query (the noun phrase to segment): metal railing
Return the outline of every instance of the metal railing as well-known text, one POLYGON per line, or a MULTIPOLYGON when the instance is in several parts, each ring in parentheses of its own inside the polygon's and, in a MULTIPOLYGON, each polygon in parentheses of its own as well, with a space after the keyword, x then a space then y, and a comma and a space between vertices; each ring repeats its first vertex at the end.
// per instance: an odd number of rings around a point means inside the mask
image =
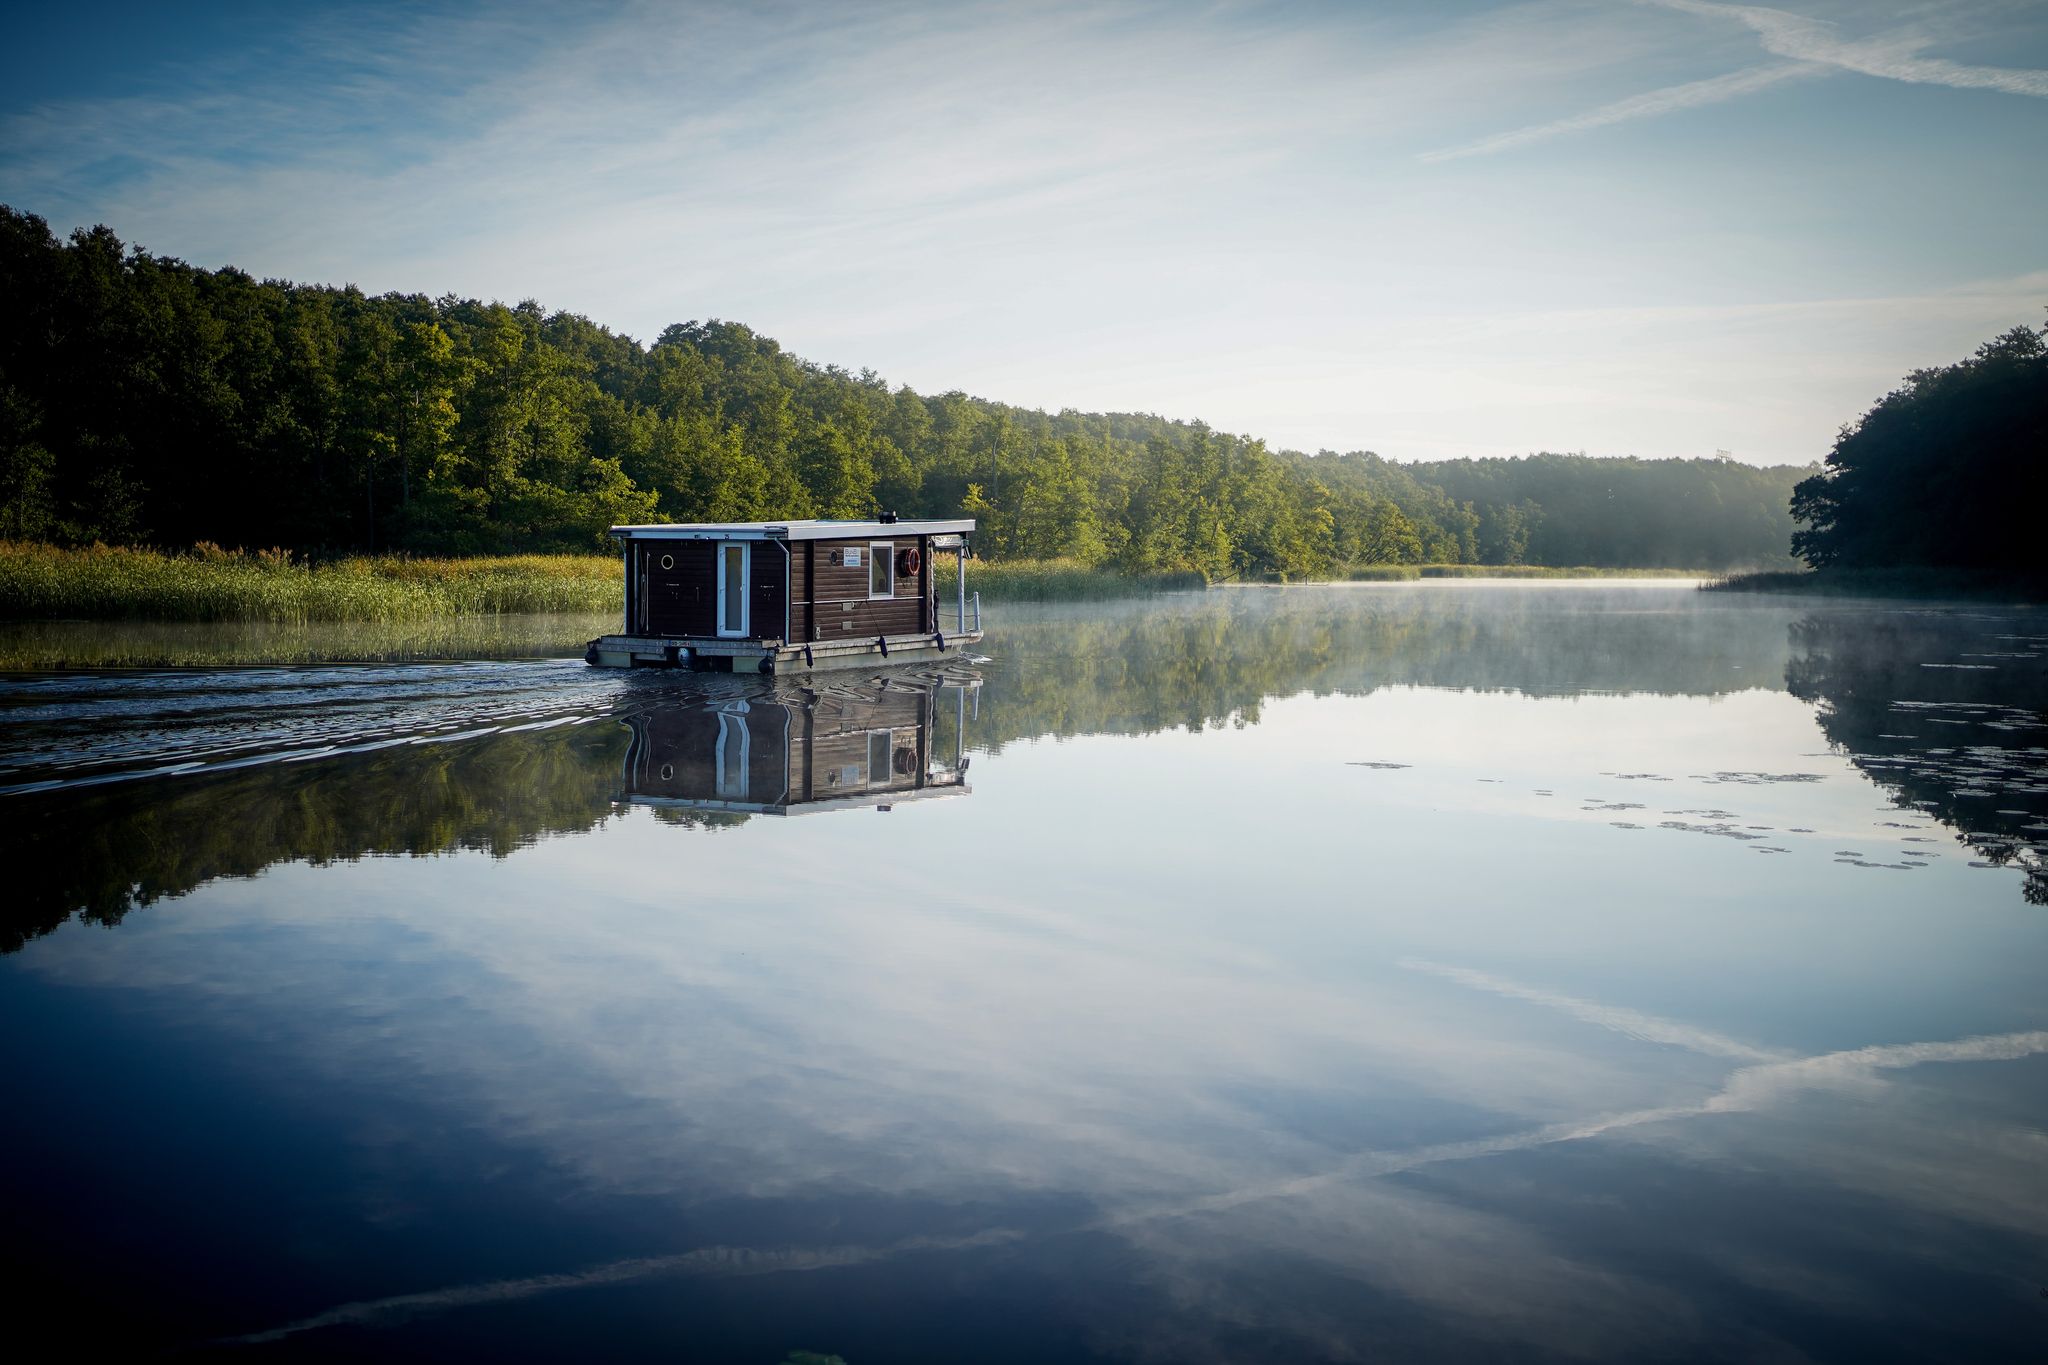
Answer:
POLYGON ((982 628, 982 619, 980 595, 978 591, 970 594, 962 592, 953 605, 955 610, 949 614, 955 618, 952 633, 979 632, 982 628))
POLYGON ((978 592, 972 594, 972 614, 970 627, 969 604, 969 595, 966 585, 966 548, 963 541, 955 558, 956 584, 956 596, 955 627, 956 633, 977 632, 981 631, 981 613, 980 596, 978 592))

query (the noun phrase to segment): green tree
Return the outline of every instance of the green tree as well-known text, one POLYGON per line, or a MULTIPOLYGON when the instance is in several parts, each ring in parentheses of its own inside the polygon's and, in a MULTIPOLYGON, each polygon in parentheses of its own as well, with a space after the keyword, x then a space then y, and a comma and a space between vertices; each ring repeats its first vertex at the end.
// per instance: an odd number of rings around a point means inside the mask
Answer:
POLYGON ((1843 428, 1821 471, 1797 484, 1790 503, 1794 518, 1804 524, 1792 539, 1794 550, 1814 566, 1913 566, 2040 571, 2044 553, 2036 523, 2048 483, 2048 333, 2022 326, 1981 345, 1972 356, 1951 366, 1916 371, 1857 421, 1843 428))

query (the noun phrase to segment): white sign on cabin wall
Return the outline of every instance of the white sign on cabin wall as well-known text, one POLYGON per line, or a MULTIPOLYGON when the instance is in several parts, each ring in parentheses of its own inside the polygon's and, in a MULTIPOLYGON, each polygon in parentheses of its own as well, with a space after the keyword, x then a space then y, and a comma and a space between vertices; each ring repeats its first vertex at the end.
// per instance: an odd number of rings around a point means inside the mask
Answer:
POLYGON ((847 567, 860 567, 862 562, 862 550, 856 547, 846 549, 844 553, 844 562, 847 567))

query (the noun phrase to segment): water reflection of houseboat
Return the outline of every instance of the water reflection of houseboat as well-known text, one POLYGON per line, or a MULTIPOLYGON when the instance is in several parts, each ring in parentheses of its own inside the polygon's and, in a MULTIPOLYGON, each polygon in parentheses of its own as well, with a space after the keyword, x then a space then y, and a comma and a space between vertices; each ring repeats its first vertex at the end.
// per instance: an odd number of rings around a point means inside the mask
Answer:
POLYGON ((863 807, 887 809, 902 801, 967 794, 964 736, 978 697, 979 681, 953 680, 926 688, 893 683, 868 692, 845 689, 733 696, 664 706, 627 718, 632 734, 624 763, 621 800, 634 804, 695 810, 781 815, 863 807))

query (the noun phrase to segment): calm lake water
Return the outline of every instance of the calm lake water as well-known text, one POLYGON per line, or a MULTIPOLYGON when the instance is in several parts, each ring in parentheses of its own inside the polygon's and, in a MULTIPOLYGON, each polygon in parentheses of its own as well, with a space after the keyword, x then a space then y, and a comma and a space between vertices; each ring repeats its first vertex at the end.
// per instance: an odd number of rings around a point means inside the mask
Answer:
POLYGON ((2041 1359, 2048 1322, 2048 616, 2016 611, 1713 597, 1672 585, 1450 583, 1214 592, 1138 603, 997 611, 981 660, 941 670, 823 675, 817 685, 591 670, 574 658, 20 677, 0 683, 0 800, 13 883, 0 924, 10 1327, 195 1355, 759 1362, 805 1351, 883 1362, 2041 1359))

